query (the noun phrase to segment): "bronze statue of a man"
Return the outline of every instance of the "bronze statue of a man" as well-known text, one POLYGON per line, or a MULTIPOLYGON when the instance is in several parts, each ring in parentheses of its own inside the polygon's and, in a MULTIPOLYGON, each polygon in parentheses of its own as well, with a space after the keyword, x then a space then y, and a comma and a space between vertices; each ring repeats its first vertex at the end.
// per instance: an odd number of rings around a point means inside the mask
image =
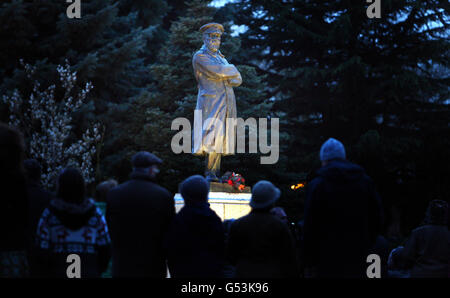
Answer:
POLYGON ((222 25, 217 23, 211 23, 201 26, 200 31, 203 36, 203 47, 193 55, 193 64, 194 74, 198 84, 198 93, 196 109, 194 116, 194 141, 193 154, 202 155, 207 155, 206 160, 206 169, 205 174, 208 180, 212 181, 216 181, 220 169, 221 155, 227 155, 234 154, 234 133, 232 134, 234 126, 229 119, 236 119, 237 116, 235 95, 232 87, 237 87, 243 82, 240 74, 236 67, 228 62, 219 50, 221 39, 224 29, 222 25))

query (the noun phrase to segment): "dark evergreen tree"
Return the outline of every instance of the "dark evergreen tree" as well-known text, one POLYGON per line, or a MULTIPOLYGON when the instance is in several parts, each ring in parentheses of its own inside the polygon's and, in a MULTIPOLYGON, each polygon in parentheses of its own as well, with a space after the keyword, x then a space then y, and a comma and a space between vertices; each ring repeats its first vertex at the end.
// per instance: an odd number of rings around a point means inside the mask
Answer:
MULTIPOLYGON (((89 81, 93 83, 94 88, 90 94, 89 101, 73 119, 78 135, 84 129, 88 121, 101 121, 105 127, 104 146, 98 162, 105 165, 102 159, 115 154, 123 143, 133 143, 132 136, 122 135, 121 123, 126 123, 132 117, 128 112, 134 104, 135 98, 148 89, 148 85, 152 80, 148 67, 155 60, 163 30, 159 26, 167 8, 165 1, 156 1, 142 12, 140 4, 136 2, 132 5, 127 1, 109 1, 91 0, 82 1, 82 14, 80 19, 69 19, 66 15, 67 4, 63 1, 30 1, 11 1, 3 2, 0 11, 1 20, 0 37, 0 92, 5 95, 17 87, 22 94, 27 94, 23 71, 19 68, 19 59, 37 66, 37 75, 41 77, 43 87, 57 79, 55 69, 57 64, 64 64, 67 59, 77 73, 78 83, 82 85, 89 81)), ((111 167, 103 166, 98 174, 98 179, 115 174, 109 171, 111 167)), ((2 108, 2 120, 8 117, 2 108)), ((115 156, 116 160, 121 160, 122 156, 115 156)))
POLYGON ((247 26, 248 30, 240 35, 243 47, 242 55, 235 58, 241 61, 251 61, 258 71, 267 75, 269 87, 268 92, 276 98, 276 110, 285 113, 285 125, 281 129, 290 135, 289 150, 285 152, 290 160, 290 170, 302 173, 319 165, 317 153, 321 143, 327 138, 332 136, 342 140, 348 149, 350 158, 364 165, 374 177, 386 201, 416 210, 410 222, 413 226, 422 217, 424 203, 433 197, 448 198, 450 188, 443 182, 450 177, 449 169, 438 160, 449 160, 449 131, 448 120, 449 76, 448 1, 382 1, 381 19, 369 19, 366 14, 368 4, 364 1, 292 1, 242 0, 229 4, 221 14, 226 17, 233 16, 234 24, 247 26))
MULTIPOLYGON (((208 5, 211 1, 195 0, 186 3, 188 8, 182 17, 172 23, 168 40, 161 50, 157 64, 152 65, 152 74, 155 79, 156 92, 150 92, 141 96, 133 113, 138 120, 130 125, 141 131, 138 139, 140 143, 140 149, 148 149, 164 159, 163 171, 160 175, 164 184, 170 187, 173 191, 177 191, 177 185, 183 179, 192 174, 202 174, 204 170, 204 158, 196 157, 191 154, 173 154, 171 147, 171 139, 178 131, 171 131, 171 122, 178 117, 184 117, 190 120, 193 126, 193 118, 197 97, 197 86, 192 67, 192 56, 202 45, 202 38, 199 29, 202 25, 214 21, 215 8, 208 5)), ((244 82, 241 87, 235 88, 238 113, 238 117, 268 117, 271 105, 265 93, 265 86, 262 82, 262 77, 257 75, 253 67, 245 65, 236 65, 241 73, 244 82)), ((239 155, 224 158, 222 171, 229 170, 241 173, 246 177, 250 177, 250 181, 256 179, 259 165, 259 158, 253 155, 239 155)), ((229 27, 225 25, 225 32, 222 38, 221 51, 230 63, 234 63, 234 56, 240 47, 239 39, 231 37, 229 27)))

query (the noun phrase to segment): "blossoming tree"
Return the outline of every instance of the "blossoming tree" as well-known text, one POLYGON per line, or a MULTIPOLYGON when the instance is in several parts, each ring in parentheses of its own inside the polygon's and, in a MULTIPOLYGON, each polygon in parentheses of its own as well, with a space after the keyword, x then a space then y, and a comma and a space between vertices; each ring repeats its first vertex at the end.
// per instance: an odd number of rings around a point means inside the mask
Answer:
MULTIPOLYGON (((54 188, 57 176, 62 169, 67 166, 75 166, 81 170, 87 183, 92 183, 95 179, 95 173, 93 165, 93 158, 96 153, 96 148, 101 138, 100 125, 97 123, 85 130, 80 139, 74 141, 69 137, 72 129, 72 115, 83 103, 89 92, 93 87, 89 81, 82 89, 77 92, 73 89, 77 80, 76 72, 71 72, 67 61, 64 66, 58 65, 57 70, 61 86, 64 94, 60 100, 55 99, 56 84, 52 84, 48 88, 42 89, 38 81, 34 80, 32 92, 26 99, 15 89, 11 95, 3 95, 3 102, 9 106, 9 125, 19 128, 24 134, 29 144, 29 156, 41 162, 43 170, 42 177, 42 183, 50 188, 54 188)), ((33 76, 36 71, 35 67, 21 61, 28 79, 33 83, 33 76)))

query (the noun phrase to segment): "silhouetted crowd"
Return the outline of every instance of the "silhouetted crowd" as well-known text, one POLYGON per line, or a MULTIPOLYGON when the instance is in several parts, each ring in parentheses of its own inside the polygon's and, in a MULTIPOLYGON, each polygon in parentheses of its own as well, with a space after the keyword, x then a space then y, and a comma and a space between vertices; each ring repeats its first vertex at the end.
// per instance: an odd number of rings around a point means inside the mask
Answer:
POLYGON ((331 138, 322 145, 319 156, 322 164, 315 177, 307 186, 307 196, 303 220, 294 225, 290 223, 283 208, 276 206, 282 192, 269 181, 262 180, 253 185, 250 203, 251 211, 241 218, 222 221, 208 204, 209 184, 202 175, 194 175, 179 183, 179 191, 185 204, 176 214, 173 194, 155 182, 162 160, 147 151, 138 152, 131 158, 132 170, 129 180, 119 185, 114 179, 103 182, 96 187, 96 199, 106 202, 106 212, 102 212, 93 199, 87 196, 84 178, 79 169, 67 167, 59 173, 55 193, 49 192, 40 184, 41 166, 37 160, 24 160, 25 150, 24 140, 20 132, 4 124, 0 124, 1 199, 0 218, 0 277, 68 277, 68 255, 77 254, 81 261, 81 277, 101 277, 111 263, 111 277, 198 278, 323 278, 365 278, 377 271, 368 260, 369 255, 379 255, 381 277, 449 277, 450 235, 448 228, 448 204, 443 200, 433 200, 429 204, 423 225, 414 230, 403 246, 391 250, 381 232, 383 217, 381 200, 372 181, 361 167, 346 160, 345 148, 340 141, 331 138))

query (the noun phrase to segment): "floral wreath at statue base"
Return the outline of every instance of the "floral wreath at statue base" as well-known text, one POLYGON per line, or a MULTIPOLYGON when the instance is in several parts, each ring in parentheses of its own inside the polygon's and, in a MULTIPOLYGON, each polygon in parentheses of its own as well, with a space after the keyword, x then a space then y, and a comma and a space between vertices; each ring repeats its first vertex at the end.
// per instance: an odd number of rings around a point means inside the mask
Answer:
POLYGON ((237 190, 242 191, 245 187, 245 178, 240 174, 233 172, 227 171, 221 178, 221 182, 224 183, 231 185, 231 186, 237 190))

